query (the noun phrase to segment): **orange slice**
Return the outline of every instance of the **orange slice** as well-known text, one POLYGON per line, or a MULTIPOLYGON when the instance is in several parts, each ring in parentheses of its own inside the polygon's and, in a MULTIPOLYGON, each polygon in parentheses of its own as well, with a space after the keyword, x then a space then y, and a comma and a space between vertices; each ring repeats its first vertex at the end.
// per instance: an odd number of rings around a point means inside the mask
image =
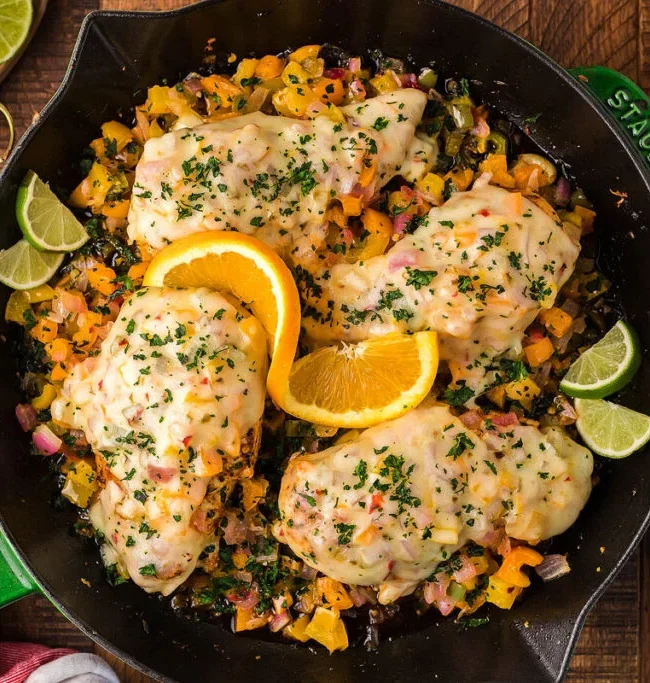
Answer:
POLYGON ((294 363, 288 378, 279 378, 282 383, 274 384, 277 378, 269 379, 268 388, 270 394, 283 410, 301 419, 317 424, 340 427, 363 428, 400 416, 418 405, 429 393, 436 375, 438 364, 438 345, 436 332, 420 332, 412 335, 392 334, 364 341, 354 345, 328 346, 303 357, 294 363))
POLYGON ((270 387, 286 385, 288 375, 295 356, 300 328, 300 303, 297 289, 289 269, 278 255, 267 245, 252 237, 237 232, 209 231, 191 235, 176 241, 163 249, 154 257, 145 274, 143 286, 165 286, 177 288, 191 288, 206 287, 232 294, 247 307, 265 328, 271 340, 272 359, 267 379, 271 396, 276 399, 270 387))

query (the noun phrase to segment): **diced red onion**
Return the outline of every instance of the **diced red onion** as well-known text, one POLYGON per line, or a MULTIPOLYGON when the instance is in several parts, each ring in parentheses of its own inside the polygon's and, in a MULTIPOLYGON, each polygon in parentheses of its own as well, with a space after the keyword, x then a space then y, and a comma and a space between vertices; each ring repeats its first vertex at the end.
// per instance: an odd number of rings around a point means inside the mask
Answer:
POLYGON ((495 413, 490 416, 491 421, 498 426, 506 427, 515 425, 519 423, 517 415, 513 412, 506 413, 495 413))
POLYGON ((244 583, 252 583, 252 574, 247 571, 240 570, 233 572, 234 578, 244 583))
POLYGON ((474 429, 478 428, 482 420, 482 418, 479 412, 475 410, 469 410, 461 415, 459 419, 466 427, 470 429, 474 429))
POLYGON ((355 606, 359 607, 367 603, 367 599, 366 595, 357 587, 353 587, 355 588, 350 588, 349 593, 350 598, 355 606))
POLYGON ((202 92, 202 88, 201 81, 197 78, 193 78, 183 81, 184 87, 191 93, 196 96, 197 96, 202 92))
POLYGON ((490 133, 490 128, 484 118, 480 117, 476 120, 474 127, 470 131, 471 134, 476 136, 480 138, 487 138, 490 133))
POLYGON ((570 200, 571 192, 571 188, 569 183, 564 177, 560 176, 555 185, 555 201, 556 205, 563 208, 567 206, 570 200))
POLYGON ((338 67, 334 67, 324 71, 323 74, 326 78, 338 80, 344 79, 346 72, 345 68, 338 67))
POLYGON ((465 555, 461 555, 462 564, 460 569, 454 571, 454 579, 457 583, 461 584, 476 576, 477 572, 476 566, 465 555))
POLYGON ((398 214, 393 220, 393 232, 400 235, 404 233, 410 218, 410 215, 404 212, 405 213, 398 214))
POLYGON ((360 79, 355 79, 349 84, 349 89, 354 98, 360 99, 364 99, 367 93, 365 87, 360 79))
POLYGON ((417 78, 416 74, 412 73, 406 74, 400 74, 398 77, 403 88, 421 88, 417 78))
POLYGON ((285 611, 272 617, 269 623, 269 628, 272 632, 276 632, 280 630, 289 624, 292 620, 290 613, 286 609, 285 611))
POLYGON ((573 330, 574 334, 580 334, 585 331, 586 327, 586 323, 585 319, 582 315, 581 317, 575 319, 573 325, 573 330))
POLYGON ((227 545, 235 545, 244 541, 246 537, 246 527, 244 521, 240 519, 236 513, 232 511, 228 511, 226 514, 227 523, 224 529, 224 540, 227 545))
POLYGON ((544 557, 544 561, 535 567, 535 571, 542 580, 546 582, 554 580, 569 573, 571 570, 565 555, 557 554, 552 554, 544 557))
POLYGON ((577 318, 576 317, 580 311, 580 304, 576 301, 571 299, 567 299, 560 308, 573 318, 577 318))
POLYGON ((301 578, 309 581, 315 579, 317 575, 317 570, 305 564, 300 574, 301 578))
POLYGON ((48 425, 41 424, 33 431, 32 440, 36 448, 43 454, 49 456, 53 455, 59 451, 62 445, 62 440, 53 433, 47 426, 48 425))
POLYGON ((545 386, 549 379, 552 367, 552 364, 549 362, 545 362, 538 367, 533 374, 533 379, 537 385, 541 388, 545 386))
POLYGON ((354 57, 349 59, 348 66, 348 70, 354 73, 358 73, 361 69, 361 57, 354 57))
POLYGON ((259 597, 256 591, 251 589, 243 595, 233 594, 229 594, 227 597, 240 608, 244 610, 251 610, 259 601, 259 597))
POLYGON ((15 409, 15 414, 20 426, 25 432, 33 430, 38 424, 37 413, 31 404, 18 404, 15 409))

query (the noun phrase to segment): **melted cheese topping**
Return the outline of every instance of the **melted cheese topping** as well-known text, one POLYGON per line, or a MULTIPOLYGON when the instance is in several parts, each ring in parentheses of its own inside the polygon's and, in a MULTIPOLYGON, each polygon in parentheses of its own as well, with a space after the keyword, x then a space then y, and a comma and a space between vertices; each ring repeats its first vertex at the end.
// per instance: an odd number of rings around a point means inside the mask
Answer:
POLYGON ((332 340, 357 341, 394 331, 436 330, 440 335, 441 357, 464 369, 482 353, 489 362, 497 353, 521 351, 521 341, 525 330, 541 309, 552 306, 558 291, 572 273, 580 246, 549 216, 524 197, 520 207, 510 191, 486 184, 484 179, 476 182, 472 191, 455 193, 443 206, 433 208, 413 233, 404 237, 387 254, 353 264, 338 264, 316 279, 306 294, 313 318, 303 320, 308 334, 319 341, 332 340))
POLYGON ((357 439, 328 449, 320 453, 293 456, 284 475, 279 501, 282 520, 275 534, 312 567, 341 582, 359 585, 380 585, 379 600, 385 604, 413 591, 418 582, 430 575, 436 565, 471 540, 483 543, 497 527, 504 526, 507 535, 533 544, 564 531, 574 522, 591 492, 592 454, 558 429, 539 430, 531 426, 496 427, 480 434, 469 430, 445 406, 421 407, 398 419, 364 431, 357 439))
POLYGON ((325 210, 334 197, 355 193, 369 198, 400 171, 414 181, 430 169, 435 159, 436 147, 429 142, 413 137, 426 103, 426 94, 414 89, 405 89, 378 96, 363 103, 342 107, 347 121, 338 124, 325 116, 306 121, 266 115, 258 112, 214 123, 178 130, 148 141, 137 167, 129 217, 128 233, 131 239, 143 241, 158 249, 179 238, 198 231, 234 229, 255 236, 298 261, 311 261, 314 249, 324 245, 326 231, 325 210), (360 176, 376 163, 376 171, 370 181, 361 186, 360 176))
POLYGON ((266 336, 259 323, 220 294, 206 289, 178 290, 152 288, 140 290, 125 302, 98 355, 74 367, 64 384, 60 397, 52 404, 52 417, 61 424, 82 430, 107 472, 106 483, 90 510, 91 521, 106 537, 105 551, 145 590, 168 594, 190 575, 212 527, 205 523, 205 507, 220 506, 219 494, 234 477, 252 476, 253 453, 244 453, 249 433, 260 421, 265 398, 266 336))

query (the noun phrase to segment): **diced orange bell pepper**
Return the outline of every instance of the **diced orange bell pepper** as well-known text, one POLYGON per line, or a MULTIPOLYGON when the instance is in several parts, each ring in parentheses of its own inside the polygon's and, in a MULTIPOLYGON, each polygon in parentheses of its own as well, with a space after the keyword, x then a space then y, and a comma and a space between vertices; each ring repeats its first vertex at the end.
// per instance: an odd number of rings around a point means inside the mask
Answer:
POLYGON ((133 265, 129 268, 128 277, 135 281, 136 280, 141 280, 146 272, 148 268, 150 262, 143 261, 133 265))
POLYGON ((101 208, 101 212, 104 216, 114 218, 126 218, 128 214, 130 205, 130 200, 126 199, 123 199, 116 202, 108 203, 104 204, 101 208))
POLYGON ((308 614, 304 614, 295 620, 295 621, 288 625, 283 630, 283 634, 290 638, 304 643, 310 640, 310 636, 306 634, 306 629, 311 620, 308 614))
POLYGON ((45 350, 48 356, 52 361, 60 363, 65 361, 68 357, 71 351, 71 344, 69 340, 59 337, 45 345, 45 350))
POLYGON ((541 311, 539 318, 542 323, 553 336, 559 338, 564 336, 569 330, 572 324, 573 320, 570 315, 561 309, 556 307, 541 311))
POLYGON ((259 60, 255 69, 255 76, 262 79, 266 80, 278 77, 281 74, 284 67, 284 61, 278 57, 273 55, 266 55, 259 60))
POLYGON ((58 324, 46 318, 39 318, 36 325, 29 330, 29 334, 35 339, 45 344, 54 340, 58 334, 58 324))
POLYGON ((533 549, 527 546, 517 546, 505 557, 501 566, 494 576, 498 577, 503 580, 512 585, 523 588, 530 585, 530 578, 520 570, 525 565, 533 567, 538 566, 543 560, 543 556, 533 549))
POLYGON ((313 87, 314 94, 323 102, 338 105, 342 104, 345 96, 345 88, 341 79, 331 79, 323 77, 324 78, 319 79, 313 87))
POLYGON ((459 191, 463 191, 466 190, 474 179, 474 172, 470 169, 458 169, 453 171, 448 172, 443 178, 444 181, 451 180, 459 191))
POLYGON ((201 79, 201 84, 204 91, 210 95, 215 95, 219 98, 221 107, 226 108, 232 107, 233 101, 236 97, 243 94, 242 88, 235 84, 225 77, 217 75, 212 75, 201 79))
POLYGON ((364 164, 362 169, 359 175, 359 184, 364 188, 370 185, 376 174, 377 170, 377 162, 375 158, 371 159, 364 160, 364 164))
POLYGON ((507 189, 513 189, 515 186, 515 180, 507 170, 507 159, 505 154, 490 154, 480 165, 480 172, 487 172, 492 174, 491 182, 507 189))
POLYGON ((243 505, 246 512, 253 509, 264 500, 268 486, 268 481, 262 477, 249 478, 241 481, 243 505))
POLYGON ((261 627, 267 624, 269 620, 269 615, 267 614, 258 615, 253 608, 247 610, 237 605, 235 617, 235 631, 238 632, 246 630, 253 630, 261 627))
POLYGON ((537 367, 549 359, 553 355, 554 349, 551 340, 547 337, 543 337, 542 339, 523 348, 528 362, 531 367, 537 367))
POLYGON ((106 296, 110 296, 116 290, 118 285, 115 283, 116 275, 115 271, 113 269, 102 264, 97 264, 87 271, 88 281, 91 287, 106 296))
POLYGON ((319 577, 316 582, 316 590, 324 605, 333 608, 340 610, 344 610, 353 607, 353 603, 342 583, 328 577, 319 577))
POLYGON ((361 214, 363 207, 363 198, 352 195, 340 195, 338 198, 342 206, 344 215, 349 216, 357 216, 361 214))
POLYGON ((65 367, 62 363, 56 363, 50 373, 50 379, 55 382, 63 381, 67 376, 68 372, 65 367))
POLYGON ((317 607, 314 615, 311 621, 305 630, 305 634, 312 638, 326 647, 330 653, 336 650, 345 650, 348 646, 348 639, 346 630, 344 625, 337 610, 330 610, 323 607, 317 607))

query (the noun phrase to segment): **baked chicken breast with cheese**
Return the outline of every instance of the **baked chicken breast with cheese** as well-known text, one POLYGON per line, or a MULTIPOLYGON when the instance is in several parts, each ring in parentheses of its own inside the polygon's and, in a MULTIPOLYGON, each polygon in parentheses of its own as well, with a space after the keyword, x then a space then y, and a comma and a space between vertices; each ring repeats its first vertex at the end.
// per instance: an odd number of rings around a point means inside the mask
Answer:
POLYGON ((190 575, 218 517, 218 513, 236 480, 252 476, 264 403, 266 364, 266 335, 258 321, 221 294, 207 289, 183 290, 143 288, 127 299, 98 354, 74 367, 51 408, 53 419, 66 427, 82 430, 96 455, 103 486, 88 513, 93 524, 105 537, 103 548, 106 565, 117 563, 119 570, 148 592, 170 593, 190 575))
POLYGON ((183 128, 146 142, 142 157, 137 166, 129 216, 128 234, 131 240, 144 242, 158 249, 183 236, 206 230, 236 230, 262 239, 293 262, 309 262, 325 241, 327 226, 324 213, 333 199, 348 196, 370 198, 399 172, 413 181, 425 174, 434 163, 437 151, 434 144, 415 136, 416 126, 420 123, 427 100, 427 95, 417 89, 403 89, 340 108, 345 120, 336 122, 327 116, 319 116, 312 120, 300 120, 258 112, 192 128, 183 128))
POLYGON ((485 420, 471 430, 444 405, 436 404, 417 408, 398 419, 366 430, 356 438, 318 453, 295 455, 290 461, 283 478, 279 501, 281 517, 275 532, 303 561, 330 577, 347 584, 379 586, 379 601, 385 604, 412 592, 419 582, 431 574, 436 565, 471 540, 483 545, 500 528, 510 537, 533 544, 566 531, 573 523, 590 495, 593 460, 590 451, 574 442, 559 428, 541 429, 516 423, 500 426, 485 420))
POLYGON ((470 191, 455 193, 444 205, 434 208, 386 254, 352 264, 340 263, 323 272, 314 271, 314 278, 303 292, 307 300, 309 315, 303 322, 308 334, 318 341, 357 341, 391 332, 433 330, 439 332, 441 357, 449 362, 455 379, 478 375, 501 352, 519 353, 524 332, 541 310, 552 306, 559 290, 571 275, 580 249, 579 242, 563 229, 563 225, 520 194, 490 185, 482 177, 470 191))

